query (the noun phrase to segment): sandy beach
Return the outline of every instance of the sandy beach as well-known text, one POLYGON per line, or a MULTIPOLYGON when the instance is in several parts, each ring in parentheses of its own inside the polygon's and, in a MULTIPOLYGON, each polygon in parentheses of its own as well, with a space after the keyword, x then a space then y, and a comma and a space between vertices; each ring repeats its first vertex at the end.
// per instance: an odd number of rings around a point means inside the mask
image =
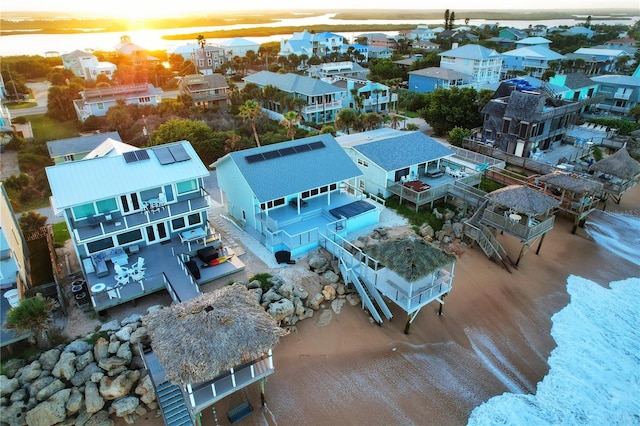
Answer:
MULTIPOLYGON (((571 235, 571 220, 558 215, 554 228, 546 237, 539 255, 535 255, 535 247, 521 260, 519 268, 511 273, 487 259, 479 248, 466 247, 456 263, 453 290, 445 300, 444 316, 437 316, 438 304, 433 304, 423 308, 412 325, 409 336, 403 333, 407 316, 392 304, 393 320, 380 326, 370 323, 365 310, 345 304, 326 327, 318 327, 318 315, 297 324, 297 332, 284 337, 274 351, 275 372, 266 383, 267 408, 261 407, 259 385, 255 384, 220 401, 216 406, 218 425, 228 425, 227 411, 247 398, 256 410, 239 425, 428 425, 465 425, 472 410, 491 397, 505 393, 535 393, 536 385, 548 372, 547 358, 556 345, 550 334, 552 315, 570 303, 565 284, 569 275, 578 275, 606 286, 610 281, 640 276, 640 268, 598 246, 579 228, 577 235, 571 235)), ((619 206, 610 202, 606 210, 637 212, 640 206, 640 186, 625 194, 619 206)), ((267 266, 248 251, 245 259, 247 276, 267 266)), ((516 259, 521 246, 516 239, 505 235, 500 237, 512 258, 516 259)), ((162 419, 150 412, 136 424, 163 425, 162 419)), ((203 425, 216 425, 213 412, 209 410, 203 413, 203 425)), ((206 284, 203 290, 210 291, 227 283, 206 284)))

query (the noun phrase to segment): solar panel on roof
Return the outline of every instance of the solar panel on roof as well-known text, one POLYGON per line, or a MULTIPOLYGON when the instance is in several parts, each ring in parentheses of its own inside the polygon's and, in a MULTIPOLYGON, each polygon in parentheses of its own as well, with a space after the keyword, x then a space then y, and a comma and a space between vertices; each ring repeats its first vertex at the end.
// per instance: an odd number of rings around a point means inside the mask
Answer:
POLYGON ((127 164, 128 163, 137 162, 138 160, 137 155, 136 157, 135 151, 129 151, 131 152, 127 152, 123 153, 124 158, 127 164))
POLYGON ((148 152, 145 150, 139 150, 137 151, 133 151, 135 154, 138 161, 146 160, 150 159, 148 152))
POLYGON ((278 150, 271 150, 273 151, 269 151, 262 153, 263 157, 267 160, 277 158, 281 157, 280 156, 280 152, 279 154, 278 150))
POLYGON ((168 147, 169 150, 176 162, 180 162, 190 160, 191 158, 182 145, 173 145, 168 147))
POLYGON ((306 152, 311 150, 311 147, 307 144, 302 144, 304 145, 299 145, 294 147, 294 148, 297 153, 306 152))
POLYGON ((295 149, 292 147, 288 147, 279 150, 281 156, 286 156, 291 155, 296 153, 295 149))
POLYGON ((325 145, 322 141, 318 141, 309 144, 310 148, 313 150, 319 149, 325 147, 325 145))
POLYGON ((173 156, 167 147, 157 147, 159 148, 154 148, 153 150, 160 163, 160 164, 164 165, 171 164, 175 162, 175 160, 173 156))
POLYGON ((256 154, 254 155, 250 155, 245 157, 245 160, 250 164, 262 161, 264 161, 264 158, 262 154, 256 154))

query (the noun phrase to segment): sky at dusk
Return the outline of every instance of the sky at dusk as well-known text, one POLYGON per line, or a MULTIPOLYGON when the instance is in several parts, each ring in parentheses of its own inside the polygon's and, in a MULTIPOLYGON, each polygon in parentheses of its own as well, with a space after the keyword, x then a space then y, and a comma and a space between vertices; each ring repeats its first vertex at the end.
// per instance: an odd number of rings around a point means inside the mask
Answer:
MULTIPOLYGON (((9 0, 0 0, 0 11, 54 11, 62 14, 72 12, 103 16, 111 14, 130 18, 143 17, 173 16, 203 11, 212 13, 218 10, 262 10, 268 5, 269 10, 287 10, 314 9, 314 5, 306 4, 302 6, 298 0, 273 0, 266 2, 259 0, 246 0, 242 2, 219 2, 206 4, 200 0, 183 0, 177 3, 164 2, 161 8, 157 1, 131 0, 112 0, 108 2, 80 2, 76 0, 23 0, 19 1, 9 0)), ((521 10, 532 9, 575 9, 576 13, 587 8, 604 10, 615 8, 635 9, 640 11, 637 0, 616 0, 605 2, 598 0, 520 0, 516 2, 503 0, 484 0, 481 4, 481 9, 486 10, 499 9, 515 11, 515 7, 521 10)), ((478 9, 480 4, 477 0, 432 0, 427 3, 423 0, 406 0, 402 2, 403 9, 429 9, 436 10, 449 8, 456 11, 478 9)), ((387 0, 351 0, 347 3, 343 0, 325 0, 318 3, 315 8, 324 10, 355 9, 397 9, 397 5, 387 0)))

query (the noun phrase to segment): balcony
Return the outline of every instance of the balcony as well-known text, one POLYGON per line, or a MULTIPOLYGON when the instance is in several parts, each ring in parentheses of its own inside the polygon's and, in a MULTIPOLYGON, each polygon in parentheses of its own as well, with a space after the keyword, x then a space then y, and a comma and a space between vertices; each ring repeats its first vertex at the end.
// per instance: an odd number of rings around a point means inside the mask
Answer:
POLYGON ((329 102, 318 104, 309 105, 302 108, 302 114, 308 114, 330 110, 338 109, 342 108, 342 101, 332 101, 329 102))
POLYGON ((505 215, 486 209, 483 213, 481 221, 490 226, 518 237, 524 241, 529 241, 551 230, 553 227, 555 216, 552 215, 545 219, 540 221, 535 220, 531 221, 530 219, 525 217, 519 221, 515 221, 505 215))
POLYGON ((614 99, 621 100, 629 100, 631 97, 632 92, 616 92, 613 96, 614 99))

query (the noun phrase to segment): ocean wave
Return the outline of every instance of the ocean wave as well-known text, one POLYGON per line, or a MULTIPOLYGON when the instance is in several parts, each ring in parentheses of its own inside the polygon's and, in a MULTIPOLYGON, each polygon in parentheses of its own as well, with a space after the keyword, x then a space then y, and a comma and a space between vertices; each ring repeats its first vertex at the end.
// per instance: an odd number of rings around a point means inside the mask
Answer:
POLYGON ((590 213, 585 224, 585 229, 588 235, 595 240, 597 244, 633 263, 640 265, 640 257, 639 253, 640 241, 640 213, 632 214, 613 213, 604 211, 597 210, 590 213))

